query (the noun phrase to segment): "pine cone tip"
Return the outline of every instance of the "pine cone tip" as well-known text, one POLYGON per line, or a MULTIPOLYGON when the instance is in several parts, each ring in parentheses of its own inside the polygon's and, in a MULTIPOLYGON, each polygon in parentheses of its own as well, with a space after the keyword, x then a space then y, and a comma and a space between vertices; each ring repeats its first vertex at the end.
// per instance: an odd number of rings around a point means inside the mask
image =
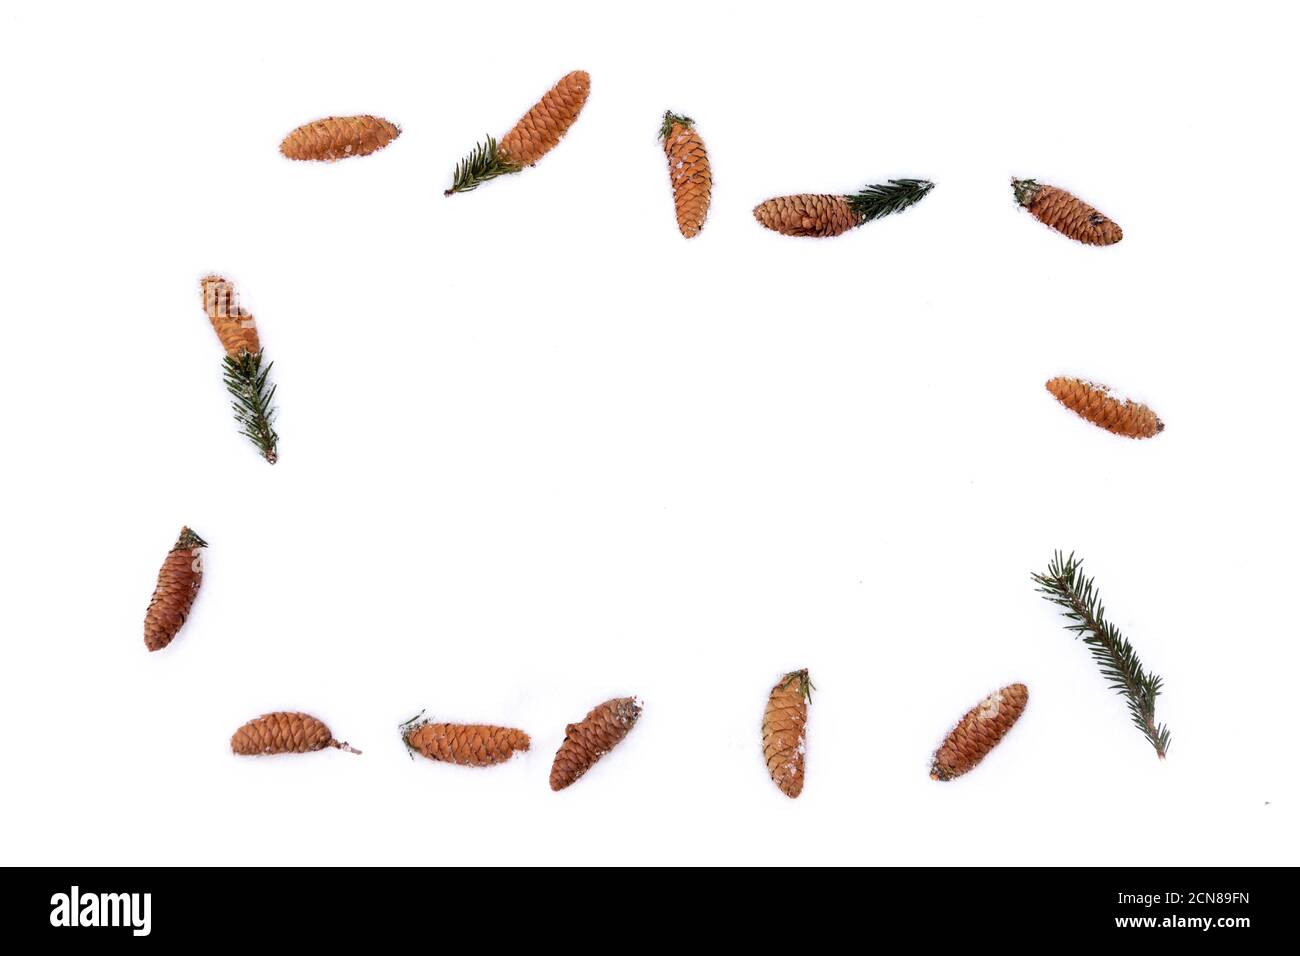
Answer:
POLYGON ((207 547, 208 543, 200 536, 187 526, 183 526, 176 542, 172 550, 189 550, 207 547))
POLYGON ((659 139, 664 140, 671 134, 672 130, 675 125, 680 125, 687 129, 692 129, 694 125, 693 119, 687 116, 674 113, 670 111, 665 111, 659 132, 659 139))
POLYGON ((810 703, 812 692, 816 689, 810 679, 809 669, 805 668, 785 674, 781 686, 788 687, 797 684, 799 691, 805 702, 810 703))
POLYGON ((1017 203, 1022 206, 1028 206, 1032 201, 1034 196, 1041 187, 1034 179, 1020 179, 1012 178, 1011 183, 1017 203))

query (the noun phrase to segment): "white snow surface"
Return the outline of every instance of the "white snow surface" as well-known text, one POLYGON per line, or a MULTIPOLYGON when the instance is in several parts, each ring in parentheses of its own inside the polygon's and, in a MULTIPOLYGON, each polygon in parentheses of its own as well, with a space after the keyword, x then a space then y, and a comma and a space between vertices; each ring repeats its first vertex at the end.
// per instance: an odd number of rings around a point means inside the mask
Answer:
POLYGON ((848 863, 1247 864, 1296 862, 1296 769, 1287 738, 1299 646, 1296 630, 1295 182, 1296 9, 1262 4, 1241 18, 1200 3, 755 3, 694 8, 688 43, 661 4, 502 4, 490 22, 449 31, 442 8, 386 3, 6 6, 0 66, 12 141, 0 156, 6 199, 0 246, 6 312, 3 681, 5 862, 57 864, 418 863, 848 863), (1029 581, 1058 548, 1084 555, 1113 619, 1167 686, 1157 711, 1174 735, 1168 761, 1158 761, 1082 646, 1029 581), (229 277, 255 318, 279 391, 280 463, 269 467, 235 430, 197 283, 212 270, 229 277), (498 136, 568 70, 592 74, 591 100, 565 139, 535 167, 444 200, 454 165, 488 132, 498 136), (914 208, 830 240, 789 239, 758 227, 750 210, 770 195, 850 192, 893 177, 932 178, 937 188, 914 208), (518 726, 533 736, 529 754, 478 772, 408 760, 396 725, 423 706, 442 718, 518 726), (935 745, 972 700, 1018 679, 1033 699, 1014 732, 972 774, 940 786, 926 776, 935 745), (812 675, 807 786, 793 802, 771 785, 760 749, 760 719, 773 681, 804 666, 812 675), (204 584, 187 626, 165 652, 146 653, 140 626, 159 566, 183 523, 207 539, 204 584), (658 130, 665 108, 694 116, 715 171, 712 211, 698 239, 679 235, 658 130), (602 700, 634 693, 647 703, 633 732, 571 789, 552 794, 546 777, 566 726, 602 700), (1153 407, 1168 427, 1151 441, 1126 441, 1065 414, 1043 385, 1062 373, 1116 384, 1153 407), (277 708, 309 711, 365 753, 237 760, 228 736, 247 719, 277 708), (377 154, 323 165, 285 161, 277 145, 299 123, 365 111, 401 124, 402 136, 377 154), (1124 241, 1104 250, 1072 244, 1016 207, 1013 175, 1068 188, 1123 225, 1124 241), (787 41, 792 32, 852 37, 907 19, 865 55, 787 41), (1117 846, 1094 807, 1122 803, 1144 838, 1117 846), (394 808, 418 805, 463 823, 452 830, 414 830, 394 808), (776 825, 800 835, 783 847, 763 838, 776 825))

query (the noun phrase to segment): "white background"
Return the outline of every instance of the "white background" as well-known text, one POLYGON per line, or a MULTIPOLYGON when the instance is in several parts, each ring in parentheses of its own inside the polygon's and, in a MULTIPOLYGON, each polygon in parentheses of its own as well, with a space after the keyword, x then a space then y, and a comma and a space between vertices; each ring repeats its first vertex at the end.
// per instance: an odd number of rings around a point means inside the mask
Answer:
POLYGON ((1283 5, 1113 4, 550 4, 498 2, 491 9, 337 4, 6 5, 1 24, 4 339, 3 657, 0 668, 5 863, 231 863, 1295 863, 1297 846, 1295 733, 1296 151, 1294 21, 1283 5), (1029 578, 1059 547, 1085 556, 1115 621, 1168 686, 1157 711, 1174 738, 1162 764, 1029 578), (236 432, 220 380, 220 349, 200 305, 197 279, 212 270, 232 278, 257 322, 280 389, 281 463, 270 468, 236 432), (561 75, 579 67, 593 75, 590 102, 566 139, 533 170, 443 199, 453 164, 486 132, 499 136, 561 75), (757 227, 749 210, 772 194, 846 191, 901 175, 934 178, 938 188, 916 208, 830 241, 788 239, 757 227), (479 771, 407 759, 396 725, 422 707, 441 718, 520 725, 534 750, 505 767, 479 771), (767 780, 757 730, 767 691, 781 673, 805 665, 814 677, 805 795, 790 802, 767 780), (927 779, 930 753, 969 705, 1013 679, 1032 689, 1026 716, 982 767, 948 786, 927 779), (166 652, 146 654, 140 625, 160 563, 184 522, 210 541, 202 590, 187 626, 166 652), (715 166, 713 210, 698 240, 678 235, 657 128, 665 107, 695 116, 715 166), (628 693, 647 702, 634 733, 573 789, 551 794, 546 775, 565 726, 603 699, 628 693), (318 116, 366 112, 399 122, 403 135, 378 155, 331 165, 286 162, 276 150, 285 132, 318 116), (1058 373, 1099 379, 1156 408, 1168 429, 1150 442, 1124 441, 1071 416, 1042 389, 1058 373), (235 759, 227 740, 244 720, 271 709, 306 709, 366 753, 235 759), (1012 174, 1068 187, 1123 224, 1122 244, 1094 250, 1055 235, 1013 204, 1012 174))

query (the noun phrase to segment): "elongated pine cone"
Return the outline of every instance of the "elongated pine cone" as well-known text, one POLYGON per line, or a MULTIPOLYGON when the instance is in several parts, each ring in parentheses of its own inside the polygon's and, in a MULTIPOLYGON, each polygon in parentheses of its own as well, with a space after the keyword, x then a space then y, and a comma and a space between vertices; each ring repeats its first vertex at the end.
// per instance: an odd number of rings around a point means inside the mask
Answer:
POLYGON ((204 277, 201 281, 202 296, 204 308, 223 347, 230 357, 237 359, 244 351, 254 355, 260 352, 260 343, 253 315, 240 307, 233 283, 220 276, 212 274, 204 277))
POLYGON ((495 765, 507 761, 517 752, 524 752, 530 749, 530 736, 521 730, 490 725, 439 723, 427 721, 411 726, 404 725, 403 739, 411 750, 429 759, 476 767, 495 765))
POLYGON ((231 749, 237 755, 267 755, 289 753, 305 753, 330 748, 338 749, 357 754, 362 753, 346 743, 335 740, 327 726, 315 717, 299 712, 273 712, 247 722, 231 736, 231 749))
POLYGON ((559 791, 573 784, 629 733, 641 714, 643 708, 635 697, 611 699, 593 708, 580 723, 567 725, 565 739, 555 755, 550 776, 550 786, 553 791, 559 791))
POLYGON ((754 215, 758 222, 767 228, 789 236, 812 237, 836 237, 860 224, 860 220, 845 196, 818 194, 799 194, 768 199, 754 209, 754 215))
POLYGON ((183 527, 177 540, 160 569, 155 590, 146 612, 144 624, 144 641, 149 651, 157 651, 169 645, 185 622, 202 581, 202 549, 207 546, 202 538, 187 527, 183 527))
POLYGON ((500 141, 497 153, 503 161, 519 166, 528 166, 534 164, 557 144, 577 118, 587 100, 590 89, 590 75, 580 70, 567 74, 533 106, 500 141))
POLYGON ((772 780, 785 795, 796 799, 802 792, 805 776, 805 738, 809 704, 813 688, 807 668, 786 674, 771 690, 762 723, 763 754, 772 780))
POLYGON ((1046 383, 1047 390, 1065 406, 1083 418, 1115 434, 1137 439, 1150 438, 1163 431, 1165 426, 1153 411, 1145 405, 1128 399, 1121 401, 1112 396, 1107 386, 1070 377, 1056 377, 1046 383))
POLYGON ((707 216, 711 195, 711 168, 705 147, 690 118, 666 112, 660 132, 660 136, 668 162, 671 186, 673 190, 677 221, 681 234, 688 239, 699 233, 707 216))
POLYGON ((311 122, 297 128, 285 137, 280 146, 281 153, 290 160, 310 160, 330 162, 354 156, 364 156, 383 148, 400 135, 399 127, 381 118, 368 115, 331 117, 311 122))
POLYGON ((1023 713, 1028 699, 1027 686, 1016 682, 991 694, 965 714, 934 755, 930 775, 932 779, 940 781, 951 780, 973 769, 1002 739, 1023 713))
POLYGON ((1089 245, 1104 246, 1119 242, 1123 236, 1122 228, 1093 207, 1064 190, 1029 180, 1012 180, 1013 189, 1017 202, 1028 209, 1039 221, 1075 240, 1089 245))

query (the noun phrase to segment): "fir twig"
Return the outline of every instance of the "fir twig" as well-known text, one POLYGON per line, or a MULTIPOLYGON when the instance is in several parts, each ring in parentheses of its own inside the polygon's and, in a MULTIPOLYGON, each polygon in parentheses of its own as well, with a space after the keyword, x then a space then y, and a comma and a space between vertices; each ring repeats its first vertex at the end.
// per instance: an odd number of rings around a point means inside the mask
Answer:
POLYGON ((1046 574, 1033 574, 1032 578, 1045 598, 1064 609, 1065 616, 1073 622, 1066 629, 1073 631, 1088 645, 1092 655, 1112 688, 1125 697, 1134 723, 1155 749, 1160 759, 1164 759, 1170 745, 1170 733, 1166 725, 1155 723, 1155 704, 1163 686, 1161 678, 1146 671, 1131 645, 1105 617, 1105 611, 1092 579, 1081 574, 1082 561, 1072 554, 1067 558, 1057 551, 1046 574))
POLYGON ((244 351, 237 357, 227 355, 224 359, 224 382, 233 399, 235 418, 242 428, 243 433, 256 445, 268 462, 274 464, 278 459, 277 448, 278 436, 272 425, 276 412, 273 403, 276 387, 267 380, 273 363, 269 362, 263 368, 261 352, 255 353, 244 351))
POLYGON ((860 224, 899 212, 920 201, 935 186, 932 181, 913 179, 891 180, 884 184, 868 186, 857 194, 845 197, 858 218, 860 224))
POLYGON ((503 158, 499 153, 497 141, 489 135, 485 142, 477 145, 474 150, 457 165, 454 171, 452 187, 444 192, 444 196, 449 196, 455 193, 471 191, 483 183, 502 175, 517 173, 522 167, 503 158))

